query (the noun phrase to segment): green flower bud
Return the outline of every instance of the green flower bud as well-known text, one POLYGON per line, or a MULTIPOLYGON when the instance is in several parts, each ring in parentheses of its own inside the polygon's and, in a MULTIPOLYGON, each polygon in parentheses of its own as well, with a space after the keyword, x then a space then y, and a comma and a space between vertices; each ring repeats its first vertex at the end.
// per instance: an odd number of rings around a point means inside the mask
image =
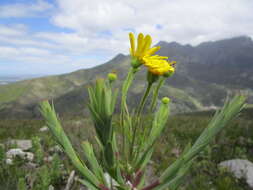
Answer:
POLYGON ((151 84, 155 82, 159 79, 159 75, 156 75, 148 71, 147 76, 148 83, 151 84))
POLYGON ((162 103, 164 104, 168 104, 170 101, 171 100, 167 97, 163 97, 165 98, 162 98, 162 103))
POLYGON ((116 80, 117 79, 117 75, 114 73, 109 73, 107 76, 108 79, 110 83, 116 80))
POLYGON ((167 78, 172 76, 174 73, 174 71, 169 71, 165 73, 164 74, 163 76, 167 78))
POLYGON ((141 66, 141 65, 140 61, 136 58, 132 58, 131 60, 131 64, 133 68, 137 68, 141 66))

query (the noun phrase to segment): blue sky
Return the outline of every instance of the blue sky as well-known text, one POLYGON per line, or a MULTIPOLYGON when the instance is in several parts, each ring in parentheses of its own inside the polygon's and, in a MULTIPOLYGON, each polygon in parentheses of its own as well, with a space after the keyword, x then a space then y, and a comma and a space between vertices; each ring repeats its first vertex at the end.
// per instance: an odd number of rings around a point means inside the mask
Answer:
POLYGON ((253 36, 253 0, 208 0, 204 1, 200 0, 108 0, 7 0, 0 0, 0 76, 7 75, 16 75, 57 74, 71 72, 79 69, 92 67, 103 63, 109 60, 119 53, 128 54, 129 45, 128 42, 128 32, 131 31, 137 34, 140 32, 151 34, 154 44, 161 40, 170 42, 175 41, 185 44, 189 44, 196 45, 204 41, 217 40, 242 35, 253 36))

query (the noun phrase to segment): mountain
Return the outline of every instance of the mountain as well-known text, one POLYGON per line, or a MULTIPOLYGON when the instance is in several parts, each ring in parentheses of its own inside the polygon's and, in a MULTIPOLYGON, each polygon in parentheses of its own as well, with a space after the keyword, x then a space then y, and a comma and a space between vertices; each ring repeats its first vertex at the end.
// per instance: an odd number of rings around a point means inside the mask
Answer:
MULTIPOLYGON (((249 103, 252 103, 253 91, 253 42, 250 37, 243 36, 239 37, 211 42, 204 42, 197 46, 184 45, 174 42, 169 43, 162 41, 157 44, 161 46, 161 50, 157 53, 164 56, 169 56, 171 60, 177 60, 177 70, 174 76, 168 79, 161 91, 160 96, 169 96, 172 100, 172 109, 174 113, 195 111, 200 110, 207 109, 222 105, 227 96, 239 91, 245 93, 249 96, 249 103)), ((118 54, 115 58, 104 64, 90 69, 79 70, 68 74, 38 78, 0 86, 0 118, 13 118, 36 117, 39 115, 37 108, 38 102, 45 99, 53 99, 57 112, 61 114, 83 114, 86 109, 87 93, 85 86, 90 85, 93 80, 97 77, 105 77, 107 73, 115 70, 120 78, 116 83, 116 87, 120 87, 122 82, 128 71, 130 58, 122 54, 118 54)), ((139 100, 142 92, 145 86, 145 69, 142 68, 138 73, 129 94, 129 101, 130 105, 135 105, 139 100)))
POLYGON ((240 37, 212 42, 206 42, 194 47, 188 45, 184 46, 169 44, 166 45, 167 48, 163 49, 161 53, 163 55, 168 55, 168 50, 172 52, 184 65, 187 69, 191 76, 195 79, 219 84, 232 86, 233 87, 237 86, 239 88, 243 87, 246 88, 252 88, 253 76, 252 77, 253 65, 253 41, 248 37, 244 36, 240 37))

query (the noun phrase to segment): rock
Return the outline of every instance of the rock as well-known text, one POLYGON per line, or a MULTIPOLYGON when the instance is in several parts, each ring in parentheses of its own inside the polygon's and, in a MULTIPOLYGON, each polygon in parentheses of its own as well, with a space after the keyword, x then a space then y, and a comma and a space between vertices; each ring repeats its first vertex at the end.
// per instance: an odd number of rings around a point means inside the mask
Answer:
POLYGON ((16 157, 17 156, 21 157, 22 159, 25 155, 25 152, 19 148, 14 148, 16 149, 11 149, 6 152, 6 157, 11 159, 16 157))
POLYGON ((38 130, 41 132, 45 132, 49 131, 49 128, 46 126, 43 127, 38 130))
POLYGON ((46 162, 52 162, 53 158, 53 156, 47 156, 43 158, 43 161, 46 162))
POLYGON ((234 160, 230 160, 222 162, 219 165, 219 167, 226 168, 231 172, 233 173, 236 178, 241 179, 239 178, 244 178, 249 186, 252 188, 253 188, 253 163, 247 160, 239 159, 232 159, 234 160))
POLYGON ((50 148, 49 147, 49 152, 52 153, 62 153, 63 152, 60 146, 58 145, 56 145, 54 146, 50 148))
POLYGON ((10 141, 6 143, 9 145, 16 145, 18 149, 19 147, 20 149, 26 151, 24 150, 28 150, 32 148, 32 141, 30 140, 17 140, 13 139, 15 140, 10 140, 10 141))
POLYGON ((33 161, 34 157, 34 154, 29 152, 25 152, 21 149, 19 148, 15 148, 17 149, 11 149, 6 152, 6 155, 7 159, 13 159, 18 156, 23 159, 30 161, 33 161))
POLYGON ((9 158, 7 158, 5 162, 6 162, 7 165, 12 165, 13 164, 13 160, 9 158))
POLYGON ((25 159, 31 162, 34 160, 34 154, 30 152, 25 152, 25 159))

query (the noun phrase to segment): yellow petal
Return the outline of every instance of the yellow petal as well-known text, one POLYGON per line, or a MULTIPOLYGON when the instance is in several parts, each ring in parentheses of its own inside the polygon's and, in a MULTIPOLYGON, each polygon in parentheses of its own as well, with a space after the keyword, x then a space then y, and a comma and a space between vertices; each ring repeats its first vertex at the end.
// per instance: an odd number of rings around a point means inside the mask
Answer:
POLYGON ((157 47, 154 47, 148 50, 146 54, 147 55, 151 56, 152 55, 160 49, 160 46, 155 46, 157 47))
POLYGON ((143 40, 144 36, 141 32, 138 36, 138 40, 136 53, 135 56, 139 56, 140 55, 143 44, 143 40))
POLYGON ((135 38, 133 33, 129 33, 129 38, 131 47, 130 52, 131 55, 134 56, 135 50, 135 38))
MULTIPOLYGON (((165 56, 162 56, 156 55, 156 59, 161 60, 165 60, 169 58, 165 56)), ((152 55, 152 57, 153 57, 153 56, 152 55)))
POLYGON ((134 54, 134 53, 130 47, 129 49, 130 54, 133 58, 134 54))
POLYGON ((143 64, 147 67, 149 71, 156 75, 162 75, 168 72, 174 72, 175 69, 174 68, 171 64, 175 64, 175 62, 173 61, 168 61, 167 58, 169 57, 167 57, 156 55, 152 56, 145 56, 142 58, 143 62, 143 64))
POLYGON ((155 69, 149 69, 150 72, 156 75, 161 75, 159 71, 155 69))
POLYGON ((143 46, 141 51, 142 55, 145 55, 147 50, 150 49, 151 43, 152 43, 152 39, 150 35, 146 35, 144 39, 144 41, 143 46))

